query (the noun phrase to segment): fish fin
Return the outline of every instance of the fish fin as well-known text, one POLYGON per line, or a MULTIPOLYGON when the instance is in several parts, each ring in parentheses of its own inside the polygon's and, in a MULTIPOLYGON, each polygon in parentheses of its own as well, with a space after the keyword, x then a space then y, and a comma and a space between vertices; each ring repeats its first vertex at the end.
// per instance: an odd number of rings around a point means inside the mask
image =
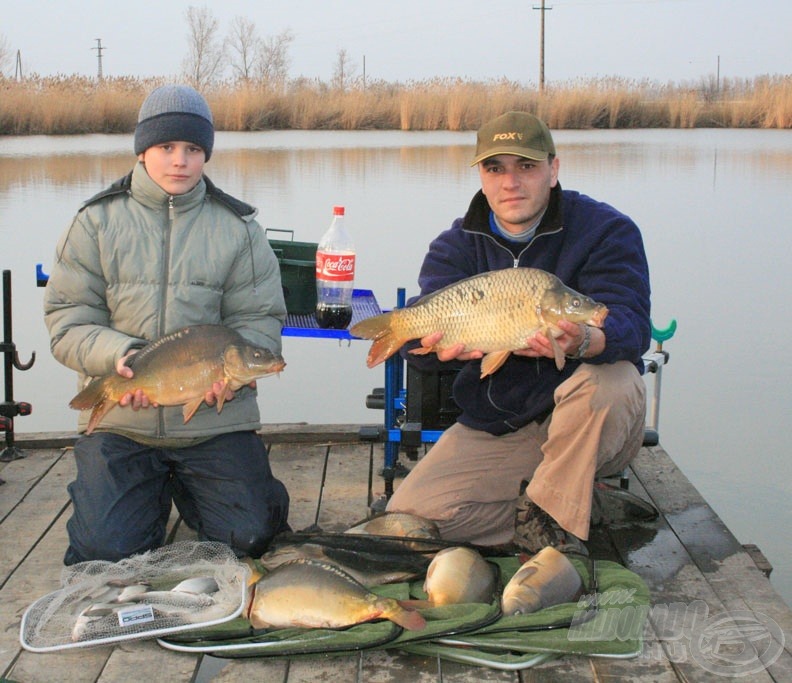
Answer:
POLYGON ((391 327, 393 311, 363 319, 350 328, 350 333, 356 337, 374 340, 367 358, 367 366, 371 368, 385 361, 399 350, 406 340, 396 338, 391 327))
POLYGON ((408 610, 426 609, 435 607, 435 603, 430 600, 414 599, 406 599, 404 600, 397 600, 400 606, 408 610))
POLYGON ((121 376, 110 375, 94 379, 70 401, 69 408, 80 410, 93 409, 86 428, 86 434, 91 434, 102 419, 118 402, 109 398, 111 387, 117 376, 120 381, 121 376))
POLYGON ((194 415, 197 411, 203 401, 203 395, 185 404, 183 408, 184 423, 186 424, 194 415))
POLYGON ((363 319, 349 329, 351 335, 364 339, 374 340, 390 333, 389 329, 391 324, 392 312, 388 312, 363 319))
POLYGON ((367 357, 367 366, 371 368, 385 361, 396 353, 407 340, 397 338, 390 332, 373 342, 367 357))
POLYGON ((225 398, 226 392, 229 385, 228 379, 227 378, 223 380, 222 390, 216 401, 217 411, 219 414, 222 409, 226 399, 225 398))
POLYGON ((496 351, 485 355, 481 362, 481 373, 480 378, 482 379, 498 370, 502 366, 512 352, 507 350, 508 351, 496 351))
POLYGON ((547 336, 553 349, 554 353, 555 361, 557 369, 560 371, 565 367, 565 362, 566 358, 564 353, 554 336, 548 332, 546 336, 547 336))
POLYGON ((387 617, 395 623, 408 630, 422 630, 426 625, 426 620, 419 612, 403 605, 403 601, 397 601, 400 607, 388 612, 387 617))
POLYGON ((102 419, 113 407, 117 405, 117 401, 111 401, 104 397, 94 406, 86 428, 86 434, 90 435, 102 419))
POLYGON ((70 400, 69 407, 73 409, 82 410, 93 408, 103 400, 107 393, 108 377, 97 377, 89 382, 80 392, 70 400))

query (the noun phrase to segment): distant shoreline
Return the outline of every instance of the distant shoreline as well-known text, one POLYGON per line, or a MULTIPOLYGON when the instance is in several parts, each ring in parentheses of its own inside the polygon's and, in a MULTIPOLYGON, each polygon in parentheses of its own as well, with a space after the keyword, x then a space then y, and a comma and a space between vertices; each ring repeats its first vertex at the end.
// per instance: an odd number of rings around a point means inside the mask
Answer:
MULTIPOLYGON (((460 79, 437 79, 404 83, 376 82, 338 89, 316 80, 300 79, 276 87, 266 82, 223 84, 202 88, 212 108, 217 131, 306 130, 347 130, 460 131, 477 129, 483 122, 508 110, 531 111, 545 120, 552 129, 696 128, 765 128, 792 129, 792 76, 763 76, 748 80, 703 81, 695 85, 664 84, 607 78, 548 85, 542 94, 537 89, 506 81, 477 82, 460 79)), ((19 81, 0 78, 0 135, 57 135, 134 132, 138 108, 148 92, 165 79, 108 78, 101 80, 79 76, 32 77, 19 81)))

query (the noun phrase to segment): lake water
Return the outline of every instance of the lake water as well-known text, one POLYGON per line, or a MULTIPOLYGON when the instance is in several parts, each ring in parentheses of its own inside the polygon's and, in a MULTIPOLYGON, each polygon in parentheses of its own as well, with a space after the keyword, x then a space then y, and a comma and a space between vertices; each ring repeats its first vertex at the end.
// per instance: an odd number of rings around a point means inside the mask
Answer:
MULTIPOLYGON (((792 450, 786 438, 792 395, 789 349, 792 342, 792 318, 789 314, 792 194, 792 131, 764 130, 557 131, 561 184, 610 203, 632 216, 642 229, 651 268, 654 325, 664 328, 673 317, 679 322, 676 336, 664 345, 672 356, 664 374, 660 425, 661 443, 743 543, 757 543, 775 568, 771 578, 788 603, 792 603, 792 450)), ((343 204, 358 253, 357 287, 373 290, 382 308, 393 307, 399 286, 415 295, 417 273, 429 240, 464 212, 478 184, 477 171, 469 166, 475 133, 335 132, 220 133, 207 173, 223 189, 259 207, 261 224, 266 228, 292 230, 295 240, 317 242, 330 223, 333 204, 343 204)), ((74 430, 76 415, 66 407, 76 388, 74 374, 52 360, 41 315, 42 290, 35 287, 34 266, 41 262, 48 273, 55 244, 80 202, 128 171, 133 162, 131 136, 99 136, 0 138, 0 266, 13 272, 14 339, 22 363, 37 353, 32 369, 14 374, 15 399, 32 403, 33 414, 16 419, 17 433, 74 430)), ((263 417, 267 422, 376 423, 383 414, 365 407, 366 394, 384 383, 382 369, 364 367, 368 342, 284 338, 284 355, 289 366, 279 377, 259 382, 263 417)))

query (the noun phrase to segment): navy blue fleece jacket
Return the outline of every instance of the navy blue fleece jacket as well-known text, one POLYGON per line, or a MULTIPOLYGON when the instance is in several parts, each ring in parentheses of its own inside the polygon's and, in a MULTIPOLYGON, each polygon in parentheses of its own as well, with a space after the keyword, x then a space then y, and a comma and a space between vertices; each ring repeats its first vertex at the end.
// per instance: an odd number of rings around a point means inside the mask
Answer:
MULTIPOLYGON (((585 359, 589 363, 612 363, 619 360, 629 360, 643 373, 642 355, 648 348, 651 340, 649 272, 640 230, 631 219, 610 206, 574 191, 562 190, 558 184, 551 192, 550 203, 533 239, 527 244, 512 242, 493 232, 490 221, 491 210, 481 190, 474 196, 466 215, 432 241, 419 274, 420 297, 453 283, 482 272, 513 267, 535 267, 554 273, 568 286, 606 305, 610 309, 603 328, 606 338, 606 350, 598 356, 585 359)), ((497 435, 507 433, 546 416, 553 409, 553 393, 557 386, 571 375, 579 362, 569 360, 562 371, 558 371, 552 359, 511 356, 499 370, 484 380, 480 380, 480 361, 440 363, 434 354, 418 357, 407 352, 420 342, 414 341, 403 346, 401 353, 408 362, 420 369, 461 368, 453 386, 453 398, 462 411, 458 420, 465 425, 497 435)))

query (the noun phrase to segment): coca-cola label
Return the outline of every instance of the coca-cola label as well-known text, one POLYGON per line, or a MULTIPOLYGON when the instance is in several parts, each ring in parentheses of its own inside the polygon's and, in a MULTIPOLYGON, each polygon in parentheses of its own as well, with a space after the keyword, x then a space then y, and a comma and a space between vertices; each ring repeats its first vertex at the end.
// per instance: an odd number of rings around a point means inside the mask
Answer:
POLYGON ((336 253, 328 253, 317 251, 316 256, 316 277, 319 279, 333 281, 353 281, 355 269, 355 254, 351 253, 340 254, 336 253))

